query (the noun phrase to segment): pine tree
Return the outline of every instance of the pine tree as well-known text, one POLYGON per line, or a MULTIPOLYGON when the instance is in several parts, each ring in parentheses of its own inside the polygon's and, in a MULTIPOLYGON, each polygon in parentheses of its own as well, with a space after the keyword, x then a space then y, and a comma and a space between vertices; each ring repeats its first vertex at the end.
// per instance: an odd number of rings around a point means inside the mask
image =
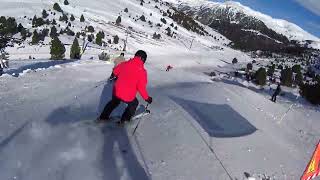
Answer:
POLYGON ((38 30, 34 30, 31 43, 33 45, 38 44, 40 40, 40 37, 37 31, 38 30))
POLYGON ((259 85, 264 85, 266 84, 266 80, 267 74, 265 68, 261 68, 263 67, 259 68, 255 75, 256 83, 259 85))
POLYGON ((300 85, 303 84, 303 76, 300 70, 295 76, 295 83, 296 85, 300 85))
POLYGON ((75 38, 71 47, 70 56, 71 59, 78 59, 82 58, 80 56, 80 48, 77 38, 75 38))
POLYGON ((53 38, 58 36, 57 30, 55 26, 52 26, 50 33, 50 37, 53 38))
POLYGON ((118 26, 121 22, 121 17, 119 15, 118 18, 116 19, 116 23, 118 26))
POLYGON ((101 47, 102 45, 102 40, 105 36, 104 37, 104 32, 101 31, 97 33, 96 38, 96 44, 100 45, 101 47))
POLYGON ((57 11, 62 13, 63 11, 59 5, 58 3, 54 3, 53 9, 57 11))
POLYGON ((126 8, 125 7, 124 12, 128 13, 128 8, 126 8))
POLYGON ((76 20, 75 19, 74 15, 71 15, 70 20, 72 21, 76 20))
POLYGON ((66 50, 64 46, 61 41, 60 41, 58 37, 54 37, 51 42, 50 53, 51 55, 51 59, 54 60, 60 60, 64 58, 65 56, 65 52, 66 50))
POLYGON ((114 36, 113 42, 115 43, 113 44, 118 44, 119 42, 119 38, 116 34, 116 36, 114 36))
POLYGON ((281 72, 281 79, 280 79, 282 84, 286 86, 291 87, 293 82, 293 73, 291 68, 285 68, 287 69, 283 69, 281 72))
POLYGON ((69 5, 69 4, 68 0, 64 0, 64 5, 69 5))
POLYGON ((20 22, 17 28, 18 32, 20 32, 24 29, 25 29, 22 25, 20 22))
POLYGON ((84 16, 82 15, 81 14, 80 22, 84 22, 85 20, 84 16))

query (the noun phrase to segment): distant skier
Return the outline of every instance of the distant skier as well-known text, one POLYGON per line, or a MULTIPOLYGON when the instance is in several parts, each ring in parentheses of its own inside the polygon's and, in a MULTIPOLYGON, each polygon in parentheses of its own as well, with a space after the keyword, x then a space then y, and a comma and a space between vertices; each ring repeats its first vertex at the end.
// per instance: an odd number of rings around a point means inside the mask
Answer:
POLYGON ((8 56, 7 55, 9 54, 4 51, 0 54, 0 77, 3 73, 3 69, 5 68, 9 68, 8 56))
POLYGON ((122 102, 128 105, 125 111, 122 115, 121 119, 118 123, 121 125, 126 121, 130 121, 132 117, 135 113, 139 102, 136 97, 138 91, 142 97, 147 103, 152 104, 152 97, 149 96, 146 89, 147 83, 147 73, 144 67, 144 64, 147 58, 146 51, 138 50, 133 58, 116 66, 113 70, 113 74, 117 79, 115 82, 113 89, 113 94, 112 98, 105 107, 99 118, 96 120, 99 122, 103 122, 108 121, 113 110, 122 102))
POLYGON ((170 71, 173 67, 170 65, 168 65, 166 69, 166 72, 170 71))
MULTIPOLYGON (((118 65, 125 61, 124 54, 125 53, 121 53, 120 56, 116 57, 114 60, 114 68, 118 65)), ((113 72, 112 72, 109 78, 110 82, 111 81, 115 80, 115 76, 114 76, 113 72)))
POLYGON ((280 94, 281 90, 281 87, 279 82, 278 85, 273 95, 272 96, 271 101, 276 102, 276 97, 280 94))
POLYGON ((120 56, 116 57, 114 60, 114 67, 115 67, 121 63, 125 61, 124 54, 125 53, 121 53, 120 56))

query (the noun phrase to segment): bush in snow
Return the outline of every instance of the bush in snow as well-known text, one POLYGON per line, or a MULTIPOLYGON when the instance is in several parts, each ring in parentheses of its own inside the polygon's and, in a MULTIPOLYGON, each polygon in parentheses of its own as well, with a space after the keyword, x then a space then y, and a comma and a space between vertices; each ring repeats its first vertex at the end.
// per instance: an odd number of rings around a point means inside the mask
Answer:
POLYGON ((232 63, 233 64, 239 63, 238 62, 237 58, 233 58, 232 63))
POLYGON ((52 20, 52 25, 56 25, 57 24, 55 19, 52 20))
POLYGON ((92 42, 94 38, 94 36, 95 35, 91 34, 87 36, 89 37, 86 39, 90 42, 92 42))
POLYGON ((40 40, 39 34, 38 34, 37 30, 34 30, 31 43, 33 45, 38 44, 40 40))
POLYGON ((103 52, 99 55, 98 56, 99 60, 105 61, 109 61, 110 59, 110 55, 106 54, 108 53, 103 52))
POLYGON ((153 39, 160 39, 161 37, 161 35, 156 33, 156 31, 153 35, 153 39))
POLYGON ((126 8, 125 7, 124 12, 128 13, 128 8, 126 8))
POLYGON ((80 48, 77 38, 75 38, 71 47, 70 54, 70 58, 73 59, 79 59, 81 58, 80 53, 80 48))
POLYGON ((300 92, 301 96, 302 96, 307 99, 310 103, 317 105, 319 105, 320 103, 320 84, 319 82, 315 84, 302 84, 300 87, 300 92))
POLYGON ((54 3, 53 8, 55 10, 59 12, 63 12, 63 11, 59 5, 58 3, 54 3))
POLYGON ((58 37, 54 37, 51 42, 50 52, 51 56, 51 59, 54 60, 59 60, 64 58, 65 56, 65 52, 66 50, 64 46, 61 41, 60 41, 58 37))
POLYGON ((287 69, 283 69, 281 72, 281 77, 280 79, 282 84, 286 86, 291 87, 293 82, 293 73, 291 68, 285 68, 287 69))
POLYGON ((95 31, 93 26, 88 26, 87 29, 88 32, 94 32, 95 31))
POLYGON ((43 9, 42 14, 42 18, 44 18, 44 19, 48 17, 50 15, 46 12, 47 11, 43 9))
POLYGON ((167 33, 166 34, 171 37, 173 36, 171 35, 173 35, 171 30, 170 27, 167 27, 166 29, 167 33))
POLYGON ((160 21, 165 24, 167 23, 165 19, 166 18, 161 18, 160 21))
POLYGON ((114 44, 118 44, 119 42, 119 37, 116 35, 115 34, 113 41, 114 44))
POLYGON ((80 22, 84 22, 85 20, 84 15, 83 17, 83 13, 80 18, 80 22))
POLYGON ((121 17, 119 15, 118 18, 116 19, 116 23, 118 26, 121 22, 121 17))
POLYGON ((71 15, 70 20, 70 21, 74 21, 75 19, 74 15, 71 15))
POLYGON ((69 4, 68 0, 64 0, 64 5, 69 5, 69 4))
POLYGON ((260 67, 255 74, 255 79, 257 84, 260 85, 264 85, 266 84, 266 80, 267 74, 265 68, 260 67))
POLYGON ((247 71, 249 71, 253 69, 253 67, 252 63, 248 63, 247 66, 247 71))
POLYGON ((141 21, 146 22, 146 19, 144 15, 143 14, 140 18, 141 21))

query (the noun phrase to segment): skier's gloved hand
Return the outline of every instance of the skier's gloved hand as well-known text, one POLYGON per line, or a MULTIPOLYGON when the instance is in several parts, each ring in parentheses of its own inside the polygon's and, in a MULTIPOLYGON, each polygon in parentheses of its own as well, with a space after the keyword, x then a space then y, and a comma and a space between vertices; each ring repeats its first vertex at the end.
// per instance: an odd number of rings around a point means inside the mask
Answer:
POLYGON ((148 97, 147 101, 146 99, 145 101, 149 104, 151 104, 153 100, 152 97, 148 97))

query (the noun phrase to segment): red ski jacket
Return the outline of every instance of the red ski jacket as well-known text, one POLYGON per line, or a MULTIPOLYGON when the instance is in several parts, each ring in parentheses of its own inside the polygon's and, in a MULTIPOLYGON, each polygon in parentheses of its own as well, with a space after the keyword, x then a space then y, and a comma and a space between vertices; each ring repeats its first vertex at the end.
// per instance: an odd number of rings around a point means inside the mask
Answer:
POLYGON ((116 66, 113 70, 114 75, 118 78, 117 79, 114 86, 113 92, 116 97, 124 101, 125 102, 129 102, 133 101, 136 96, 137 92, 139 92, 143 99, 147 100, 149 97, 148 93, 146 89, 147 83, 147 73, 144 67, 144 64, 140 57, 135 57, 125 62, 123 62, 116 66))

